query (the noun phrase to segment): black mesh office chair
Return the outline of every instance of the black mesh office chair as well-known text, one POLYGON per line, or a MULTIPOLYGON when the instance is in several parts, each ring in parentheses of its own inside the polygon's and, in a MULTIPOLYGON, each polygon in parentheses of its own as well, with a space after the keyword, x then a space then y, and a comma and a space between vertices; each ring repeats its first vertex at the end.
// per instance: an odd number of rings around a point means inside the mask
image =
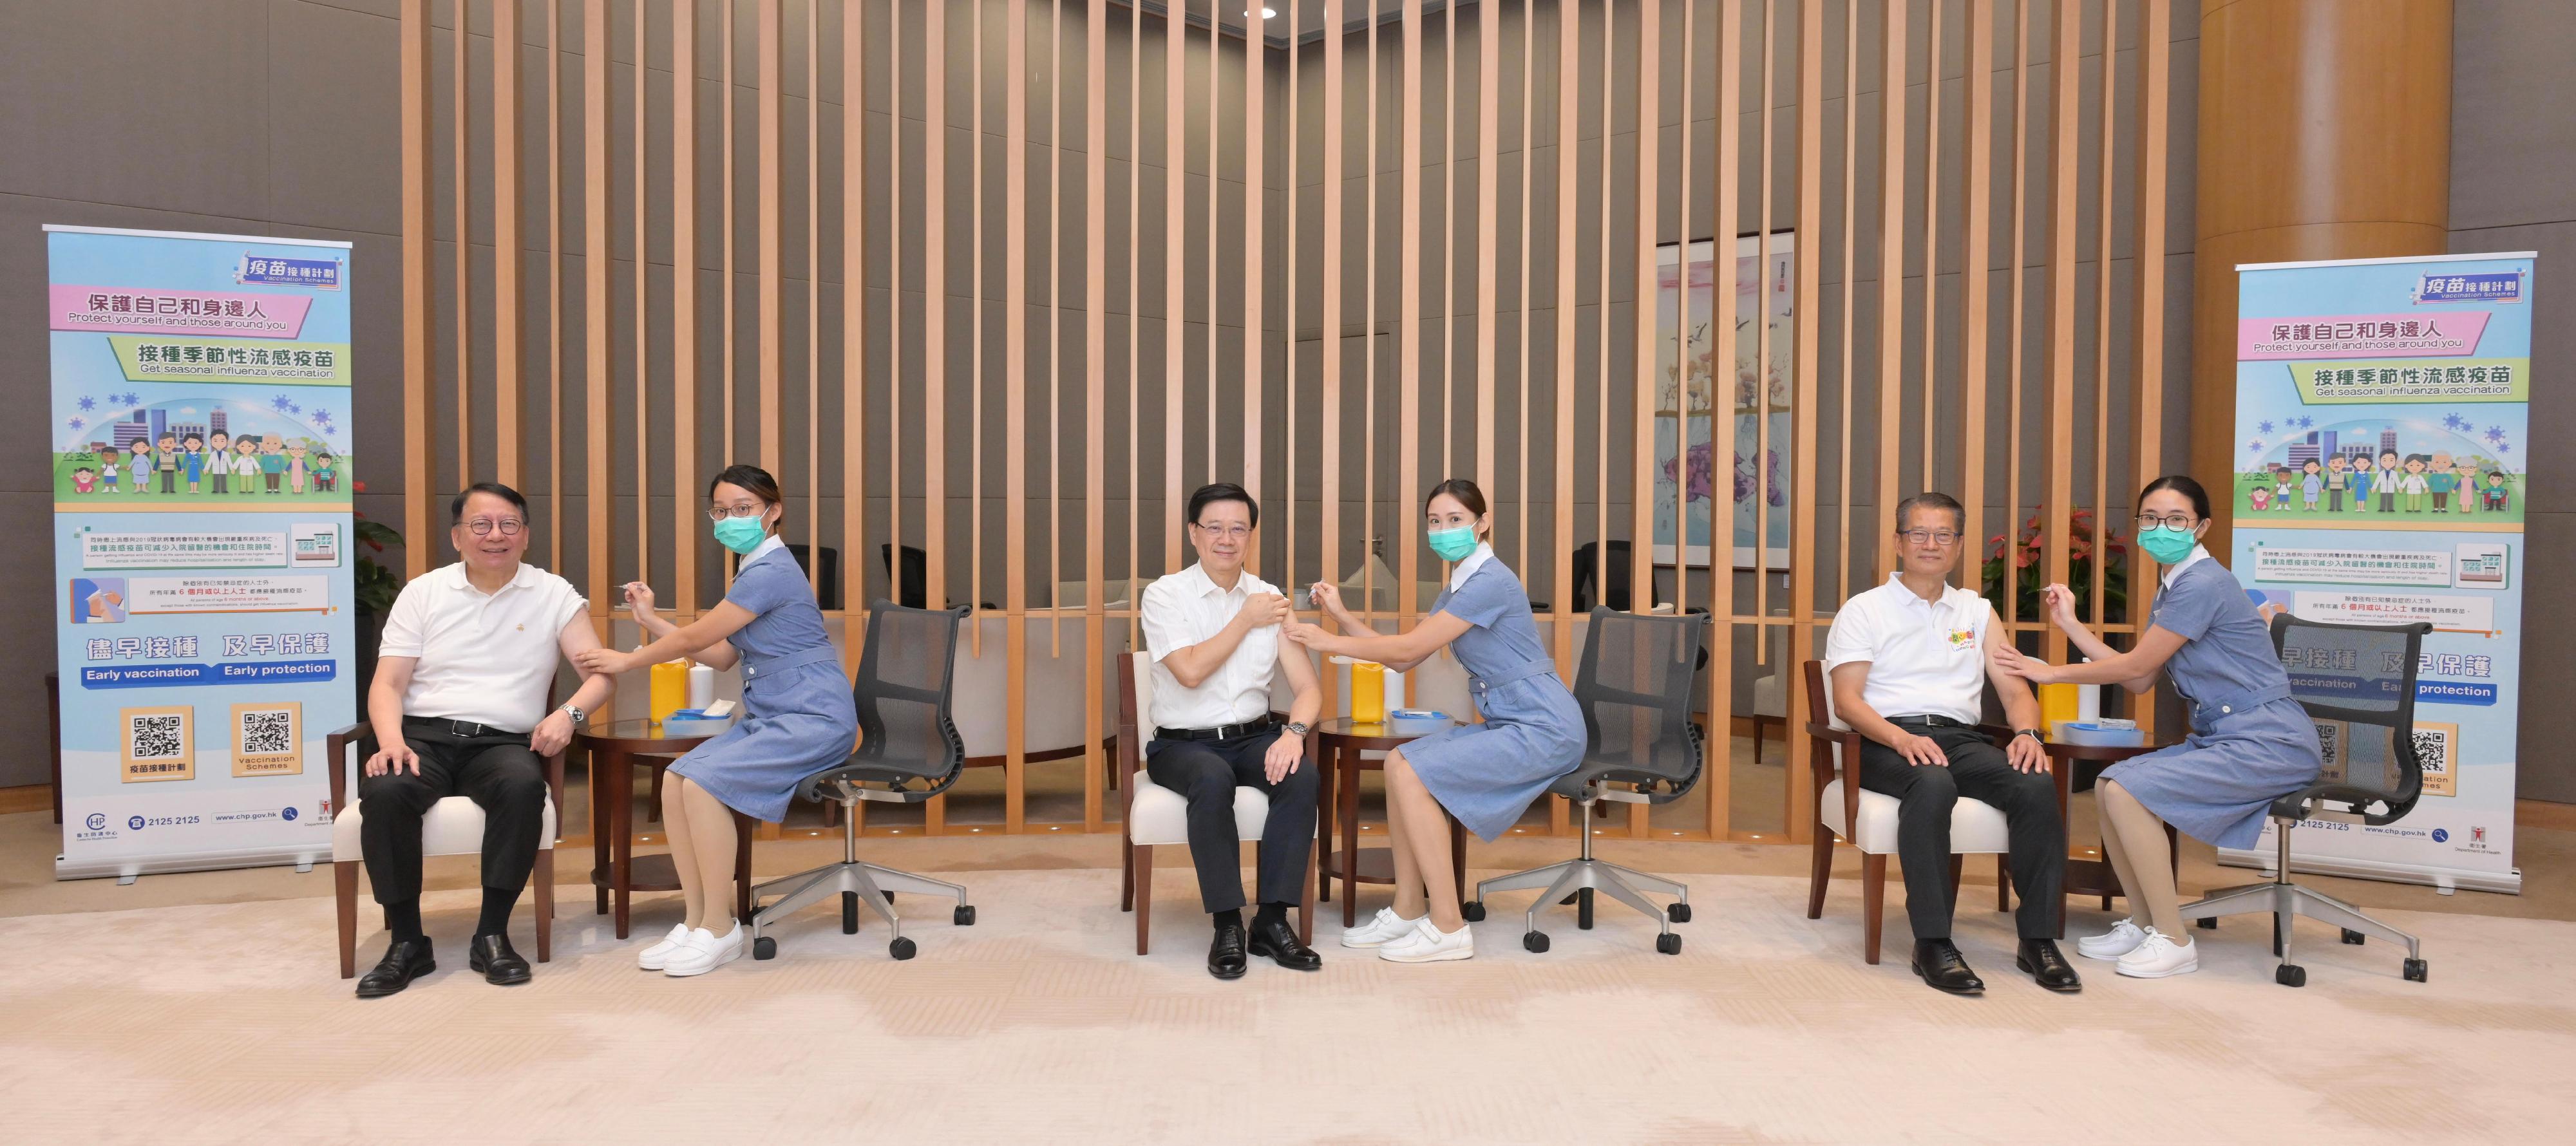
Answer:
POLYGON ((848 759, 806 777, 797 788, 801 799, 841 803, 846 855, 841 862, 754 886, 752 903, 782 888, 778 901, 754 912, 749 924, 756 960, 775 957, 776 941, 761 934, 764 928, 836 890, 842 896, 843 932, 855 934, 862 901, 884 919, 895 933, 888 950, 894 959, 910 959, 917 951, 912 940, 902 937, 892 898, 895 892, 952 896, 958 901, 951 919, 961 927, 976 921, 964 887, 862 862, 857 856, 857 801, 920 803, 947 790, 958 778, 965 758, 963 740, 950 715, 950 700, 957 627, 969 609, 930 611, 906 608, 878 599, 869 622, 861 670, 852 690, 860 729, 859 744, 848 759))
POLYGON ((1702 617, 1642 615, 1595 608, 1590 615, 1590 628, 1573 693, 1586 718, 1587 747, 1583 762, 1549 788, 1579 805, 1580 855, 1574 860, 1480 882, 1463 912, 1470 921, 1484 918, 1484 898, 1492 892, 1539 887, 1547 889, 1528 908, 1523 946, 1534 953, 1548 950, 1549 938, 1535 926, 1539 910, 1572 894, 1580 928, 1590 929, 1596 889, 1658 920, 1657 951, 1678 955, 1682 941, 1669 924, 1690 921, 1686 885, 1595 859, 1590 823, 1596 801, 1660 804, 1679 798, 1696 786, 1704 766, 1700 731, 1691 721, 1691 681, 1707 625, 1702 617), (1639 889, 1678 898, 1669 908, 1658 909, 1639 889))
POLYGON ((905 608, 922 609, 927 603, 926 550, 910 545, 900 547, 901 567, 899 576, 895 568, 897 549, 892 543, 880 543, 881 559, 893 584, 893 593, 905 608))
POLYGON ((1572 562, 1571 611, 1579 613, 1590 612, 1596 604, 1596 589, 1600 590, 1598 604, 1624 612, 1631 608, 1631 562, 1629 542, 1622 540, 1610 540, 1603 551, 1601 542, 1587 542, 1574 549, 1572 562), (1596 550, 1602 554, 1598 559, 1599 585, 1595 583, 1596 550))
POLYGON ((2426 981, 2428 969, 2417 938, 2366 916, 2352 905, 2290 881, 2291 829, 2311 816, 2332 815, 2376 826, 2395 822, 2410 813, 2422 794, 2422 767, 2412 736, 2420 648, 2430 624, 2382 626, 2312 622, 2281 614, 2271 624, 2276 650, 2289 674, 2292 695, 2317 723, 2325 764, 2316 784, 2276 799, 2269 812, 2276 825, 2277 856, 2272 880, 2218 891, 2182 908, 2181 914, 2211 928, 2220 916, 2269 912, 2274 918, 2277 983, 2304 986, 2305 969, 2291 962, 2292 920, 2302 914, 2340 927, 2345 943, 2360 944, 2368 934, 2406 943, 2409 952, 2402 971, 2406 980, 2426 981))

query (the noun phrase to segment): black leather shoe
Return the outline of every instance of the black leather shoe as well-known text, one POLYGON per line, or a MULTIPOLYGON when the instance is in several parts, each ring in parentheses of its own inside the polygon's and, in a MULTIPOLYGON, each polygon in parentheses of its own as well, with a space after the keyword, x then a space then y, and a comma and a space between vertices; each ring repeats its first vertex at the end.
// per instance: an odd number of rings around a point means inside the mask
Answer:
POLYGON ((2019 970, 2032 975, 2037 984, 2054 991, 2073 992, 2081 990, 2080 978, 2074 969, 2063 957, 2052 939, 2022 939, 2016 953, 2016 965, 2019 970))
POLYGON ((1208 958, 1207 967, 1211 975, 1222 980, 1232 980, 1245 975, 1248 966, 1246 933, 1242 924, 1219 922, 1216 927, 1208 958))
POLYGON ((1320 970, 1321 962, 1319 954, 1301 942, 1294 928, 1287 924, 1284 918, 1265 921, 1257 918, 1250 927, 1249 953, 1253 955, 1270 958, 1283 968, 1301 971, 1320 970))
POLYGON ((434 970, 436 966, 431 942, 426 937, 407 942, 395 941, 377 965, 358 979, 355 994, 360 998, 377 998, 400 992, 414 980, 434 970))
POLYGON ((1942 991, 1955 994, 1977 994, 1982 992, 1984 984, 1966 963, 1962 955, 1951 941, 1945 939, 1919 940, 1915 943, 1911 967, 1928 985, 1942 991))
POLYGON ((483 974, 488 982, 497 985, 513 985, 529 982, 532 976, 530 964, 513 949, 504 935, 478 935, 471 940, 469 963, 470 970, 483 974))

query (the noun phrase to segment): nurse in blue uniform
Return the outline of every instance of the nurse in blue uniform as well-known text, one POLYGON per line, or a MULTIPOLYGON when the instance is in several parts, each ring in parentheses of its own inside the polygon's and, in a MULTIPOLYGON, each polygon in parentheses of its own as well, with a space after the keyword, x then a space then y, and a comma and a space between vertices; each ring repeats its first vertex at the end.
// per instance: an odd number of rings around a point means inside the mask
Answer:
POLYGON ((688 914, 666 937, 639 952, 638 967, 677 977, 702 974, 741 956, 745 939, 729 891, 737 842, 733 811, 767 822, 781 821, 801 779, 847 758, 858 732, 853 699, 808 581, 779 534, 784 499, 772 475, 754 466, 735 465, 723 470, 710 484, 708 513, 716 540, 742 558, 726 598, 698 620, 682 628, 654 614, 652 591, 640 581, 626 587, 629 608, 641 626, 658 639, 631 654, 599 649, 576 657, 586 670, 616 674, 689 656, 720 670, 742 664, 742 720, 673 763, 663 793, 664 815, 688 914))
POLYGON ((2164 824, 2223 848, 2247 848, 2256 844, 2272 800, 2313 784, 2321 770, 2321 749, 2312 720, 2294 699, 2264 620, 2235 577, 2199 544, 2209 525, 2209 496, 2195 479, 2177 474, 2152 481, 2139 495, 2139 544, 2164 567, 2146 627, 2129 652, 2113 650, 2082 627, 2065 586, 2051 585, 2045 590, 2052 619, 2090 663, 2054 667, 1999 643, 1995 656, 2002 670, 2036 683, 2119 684, 2134 694, 2151 690, 2161 670, 2191 707, 2191 732, 2184 742, 2111 766, 2097 784, 2106 853, 2137 914, 2078 942, 2079 954, 2117 962, 2124 977, 2159 978, 2197 970, 2197 947, 2180 917, 2164 824))
POLYGON ((1578 766, 1587 743, 1582 715, 1540 639, 1526 592, 1518 577, 1494 556, 1490 540, 1492 524, 1484 496, 1473 482, 1453 478, 1435 487, 1426 504, 1429 545, 1442 560, 1456 563, 1448 582, 1415 629, 1392 635, 1350 635, 1374 630, 1343 606, 1333 585, 1319 582, 1310 589, 1314 600, 1342 626, 1341 635, 1292 619, 1283 625, 1283 635, 1320 652, 1382 663, 1392 670, 1407 671, 1446 647, 1466 669, 1483 721, 1412 741, 1384 760, 1397 901, 1343 936, 1344 946, 1377 949, 1382 960, 1428 962, 1472 958, 1473 946, 1449 864, 1451 830, 1442 809, 1487 842, 1502 834, 1549 784, 1578 766))

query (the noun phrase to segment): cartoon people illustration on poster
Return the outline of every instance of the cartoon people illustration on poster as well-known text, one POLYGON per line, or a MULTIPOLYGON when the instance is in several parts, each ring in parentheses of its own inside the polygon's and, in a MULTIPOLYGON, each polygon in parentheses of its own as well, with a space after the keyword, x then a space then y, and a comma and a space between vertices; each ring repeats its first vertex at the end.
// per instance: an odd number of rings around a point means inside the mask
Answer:
POLYGON ((2393 525, 2453 523, 2478 514, 2512 513, 2521 509, 2519 450, 2525 429, 2519 420, 2465 406, 2456 411, 2392 406, 2338 410, 2333 421, 2317 417, 2318 406, 2304 416, 2263 421, 2249 427, 2249 455, 2237 474, 2236 503, 2240 511, 2285 524, 2352 522, 2385 514, 2393 525))
POLYGON ((76 412, 61 419, 53 449, 56 499, 125 494, 153 495, 155 509, 215 505, 248 509, 243 499, 279 498, 284 503, 345 500, 352 466, 344 391, 288 394, 220 394, 218 383, 129 383, 117 379, 118 388, 89 393, 60 404, 76 412))

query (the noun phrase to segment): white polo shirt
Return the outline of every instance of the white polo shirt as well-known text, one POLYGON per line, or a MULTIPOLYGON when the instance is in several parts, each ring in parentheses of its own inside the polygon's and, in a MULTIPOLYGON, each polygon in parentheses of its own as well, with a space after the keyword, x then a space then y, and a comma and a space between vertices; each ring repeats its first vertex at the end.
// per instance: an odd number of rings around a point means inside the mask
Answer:
POLYGON ((548 689, 560 661, 560 634, 585 608, 584 598, 564 578, 523 562, 510 582, 488 596, 471 585, 462 562, 429 572, 407 584, 389 612, 379 656, 418 658, 403 705, 404 715, 468 721, 514 731, 531 731, 545 714, 548 689))
POLYGON ((1826 643, 1825 663, 1828 674, 1845 664, 1869 663, 1862 699, 1882 717, 1938 715, 1975 725, 1980 719, 1982 691, 1986 678, 1982 644, 1995 612, 1978 593, 1958 586, 1946 586, 1938 602, 1921 599, 1893 573, 1886 584, 1855 596, 1837 613, 1826 643))
POLYGON ((1220 589, 1196 562, 1182 571, 1161 577, 1146 588, 1141 601, 1141 622, 1148 655, 1153 659, 1153 718, 1162 727, 1204 729, 1259 719, 1270 712, 1270 687, 1279 657, 1279 626, 1265 626, 1248 632, 1225 661, 1195 688, 1184 688, 1163 661, 1172 652, 1211 639, 1236 617, 1249 595, 1280 591, 1248 571, 1241 572, 1233 589, 1220 589))

